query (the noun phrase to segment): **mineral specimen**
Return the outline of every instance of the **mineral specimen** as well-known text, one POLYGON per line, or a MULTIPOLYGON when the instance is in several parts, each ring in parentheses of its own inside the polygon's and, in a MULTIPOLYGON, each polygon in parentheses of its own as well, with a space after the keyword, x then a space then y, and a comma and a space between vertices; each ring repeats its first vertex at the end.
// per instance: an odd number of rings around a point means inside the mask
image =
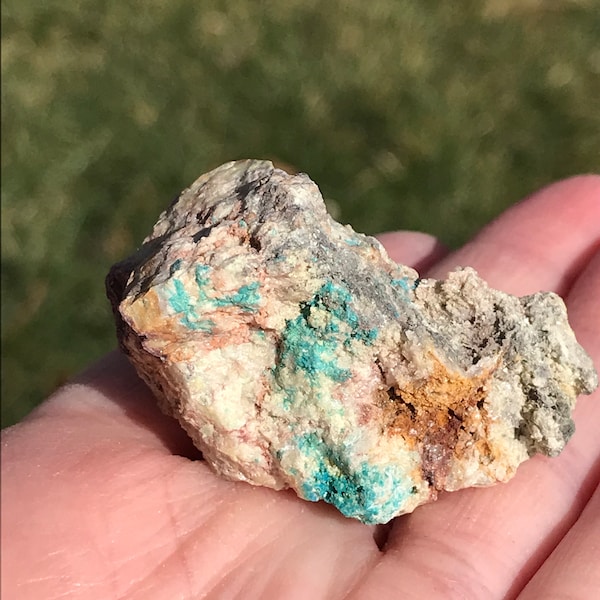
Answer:
POLYGON ((114 266, 107 279, 107 290, 114 309, 121 347, 156 395, 164 411, 177 418, 215 471, 225 477, 277 489, 293 488, 302 499, 332 503, 345 515, 369 523, 383 523, 437 497, 437 492, 509 480, 520 463, 536 453, 558 455, 575 429, 570 416, 577 394, 594 390, 598 380, 591 361, 574 339, 561 298, 549 292, 518 298, 490 289, 471 268, 457 269, 444 281, 421 279, 413 269, 393 263, 377 241, 330 219, 317 187, 306 175, 291 176, 265 161, 230 162, 199 178, 160 217, 150 236, 132 257, 114 266))

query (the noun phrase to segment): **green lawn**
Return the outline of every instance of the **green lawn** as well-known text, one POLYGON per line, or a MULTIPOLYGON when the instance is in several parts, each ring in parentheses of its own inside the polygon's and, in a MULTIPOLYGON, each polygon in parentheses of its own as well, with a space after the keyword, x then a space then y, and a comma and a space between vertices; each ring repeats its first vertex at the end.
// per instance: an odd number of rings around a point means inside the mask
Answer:
POLYGON ((74 372, 115 345, 114 332, 102 282, 110 264, 130 253, 174 195, 203 172, 229 159, 261 156, 309 173, 345 221, 368 233, 399 227, 429 231, 454 247, 508 205, 545 183, 577 172, 597 170, 600 165, 600 15, 597 0, 501 0, 449 2, 414 0, 229 0, 47 0, 4 0, 2 4, 2 424, 15 422, 74 372))

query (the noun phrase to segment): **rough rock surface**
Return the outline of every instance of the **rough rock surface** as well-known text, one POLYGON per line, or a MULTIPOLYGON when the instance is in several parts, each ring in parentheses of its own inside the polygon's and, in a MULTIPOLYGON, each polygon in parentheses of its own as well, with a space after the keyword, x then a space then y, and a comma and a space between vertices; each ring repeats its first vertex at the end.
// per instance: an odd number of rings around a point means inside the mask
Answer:
POLYGON ((107 289, 114 308, 120 344, 167 412, 178 419, 214 470, 225 477, 277 489, 292 488, 305 500, 331 502, 345 515, 370 523, 382 523, 436 498, 437 492, 509 480, 520 463, 536 453, 557 455, 575 430, 570 415, 579 392, 592 392, 598 381, 591 361, 574 339, 561 298, 549 292, 518 298, 490 289, 471 268, 455 270, 445 281, 421 279, 413 269, 392 262, 378 242, 330 219, 316 185, 305 175, 291 176, 263 161, 230 162, 201 177, 165 211, 137 254, 114 266, 107 279, 107 289))

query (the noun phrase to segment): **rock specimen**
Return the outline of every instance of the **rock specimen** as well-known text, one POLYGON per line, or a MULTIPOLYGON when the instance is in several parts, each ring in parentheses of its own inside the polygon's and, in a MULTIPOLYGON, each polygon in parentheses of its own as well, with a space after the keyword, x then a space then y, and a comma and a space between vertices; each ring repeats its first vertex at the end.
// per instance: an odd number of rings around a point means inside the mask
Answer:
POLYGON ((164 411, 177 418, 215 471, 225 477, 277 489, 293 488, 300 497, 312 501, 323 500, 336 506, 344 515, 369 523, 383 523, 437 497, 438 491, 493 484, 511 478, 519 464, 536 453, 558 455, 575 429, 570 416, 577 394, 594 390, 598 380, 591 361, 574 339, 561 298, 549 292, 518 298, 490 289, 471 268, 457 269, 444 281, 421 279, 413 269, 393 263, 377 241, 330 219, 318 189, 306 175, 291 176, 264 161, 230 162, 199 178, 163 214, 137 254, 114 266, 107 279, 108 294, 113 304, 121 347, 156 395, 164 411))

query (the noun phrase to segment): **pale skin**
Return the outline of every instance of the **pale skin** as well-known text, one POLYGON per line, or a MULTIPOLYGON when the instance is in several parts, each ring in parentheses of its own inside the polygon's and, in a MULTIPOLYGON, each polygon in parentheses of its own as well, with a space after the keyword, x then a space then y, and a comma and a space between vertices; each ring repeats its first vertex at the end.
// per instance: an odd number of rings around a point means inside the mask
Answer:
MULTIPOLYGON (((600 394, 580 398, 575 413, 577 432, 559 458, 536 457, 519 467, 516 477, 507 484, 440 495, 440 500, 394 520, 388 527, 371 527, 346 519, 326 504, 300 501, 292 492, 280 492, 224 481, 213 475, 175 422, 159 413, 151 394, 122 356, 114 352, 54 394, 21 423, 2 432, 2 464, 1 595, 5 600, 52 599, 282 599, 510 599, 595 598, 600 588, 600 394)), ((380 236, 393 259, 416 266, 424 275, 442 277, 456 265, 473 265, 492 286, 519 295, 544 289, 557 291, 567 302, 570 321, 582 345, 600 366, 600 176, 585 176, 554 184, 511 208, 458 251, 449 254, 430 236, 405 231, 380 236)))

